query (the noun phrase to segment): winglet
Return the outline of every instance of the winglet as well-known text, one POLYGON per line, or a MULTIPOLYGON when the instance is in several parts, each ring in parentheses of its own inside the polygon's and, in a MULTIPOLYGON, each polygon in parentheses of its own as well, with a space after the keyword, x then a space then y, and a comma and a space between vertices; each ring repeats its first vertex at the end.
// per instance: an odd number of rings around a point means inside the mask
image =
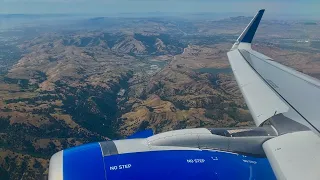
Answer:
POLYGON ((265 10, 263 9, 259 11, 251 21, 244 31, 242 33, 237 40, 238 42, 251 43, 257 29, 261 20, 265 10))
POLYGON ((254 17, 251 21, 247 26, 240 36, 238 38, 233 48, 239 44, 240 43, 248 43, 250 44, 252 42, 253 38, 261 20, 265 10, 263 9, 261 9, 254 17))

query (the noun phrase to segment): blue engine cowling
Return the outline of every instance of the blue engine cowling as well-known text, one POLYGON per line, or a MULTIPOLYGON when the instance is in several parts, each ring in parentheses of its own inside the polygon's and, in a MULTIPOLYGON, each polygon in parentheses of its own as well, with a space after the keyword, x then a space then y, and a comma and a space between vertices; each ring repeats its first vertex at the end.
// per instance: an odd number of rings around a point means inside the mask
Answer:
POLYGON ((114 154, 104 155, 100 143, 93 143, 58 152, 53 156, 50 162, 49 176, 49 180, 60 179, 68 180, 75 179, 80 180, 84 179, 107 180, 111 180, 128 179, 132 180, 167 179, 209 179, 213 180, 218 179, 267 179, 269 180, 276 179, 267 158, 254 157, 227 152, 208 150, 163 150, 118 154, 114 154))

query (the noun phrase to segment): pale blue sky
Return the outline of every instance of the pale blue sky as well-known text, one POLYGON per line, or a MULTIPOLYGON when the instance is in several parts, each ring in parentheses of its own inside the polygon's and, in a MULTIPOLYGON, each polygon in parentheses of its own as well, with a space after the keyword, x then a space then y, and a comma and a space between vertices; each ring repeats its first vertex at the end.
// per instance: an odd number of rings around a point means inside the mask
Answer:
POLYGON ((46 13, 50 14, 52 13, 101 14, 119 13, 146 12, 168 12, 189 13, 210 12, 214 12, 218 13, 223 12, 228 12, 247 13, 251 14, 262 8, 266 8, 268 13, 277 14, 288 14, 303 15, 320 16, 320 0, 241 0, 224 0, 220 1, 216 0, 0 0, 0 14, 25 13, 35 14, 46 13))

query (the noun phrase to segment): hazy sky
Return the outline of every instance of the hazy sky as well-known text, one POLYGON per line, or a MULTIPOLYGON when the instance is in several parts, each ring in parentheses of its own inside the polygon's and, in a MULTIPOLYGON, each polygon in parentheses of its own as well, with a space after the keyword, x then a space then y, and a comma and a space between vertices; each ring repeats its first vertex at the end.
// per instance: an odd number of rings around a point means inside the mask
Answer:
POLYGON ((33 14, 46 13, 66 13, 103 14, 118 13, 147 12, 172 12, 185 13, 214 12, 218 13, 223 12, 228 12, 247 13, 251 14, 262 8, 267 9, 267 12, 271 14, 291 14, 313 16, 320 16, 320 0, 241 0, 196 0, 0 0, 0 14, 15 13, 29 13, 33 14))

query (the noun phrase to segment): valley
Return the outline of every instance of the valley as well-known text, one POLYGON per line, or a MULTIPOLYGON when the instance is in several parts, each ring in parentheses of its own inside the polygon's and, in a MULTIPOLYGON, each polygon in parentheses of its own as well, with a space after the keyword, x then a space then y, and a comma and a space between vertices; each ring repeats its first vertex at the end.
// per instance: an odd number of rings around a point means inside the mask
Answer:
MULTIPOLYGON (((86 143, 124 138, 136 132, 151 128, 156 133, 186 128, 209 127, 233 127, 254 126, 251 116, 234 79, 226 54, 241 31, 251 18, 237 17, 212 21, 187 20, 180 18, 101 18, 88 19, 66 26, 44 29, 39 32, 29 26, 28 31, 31 35, 26 38, 13 33, 12 37, 7 34, 1 41, 8 42, 1 47, 0 86, 0 179, 47 179, 49 158, 57 151, 86 143)), ((318 25, 308 27, 308 34, 304 31, 294 31, 291 35, 278 30, 287 28, 298 29, 302 26, 294 22, 281 23, 283 22, 266 21, 263 27, 273 23, 273 31, 267 28, 259 33, 254 48, 280 62, 317 78, 320 74, 319 61, 319 52, 315 43, 305 44, 290 43, 287 39, 318 38, 314 30, 318 25), (278 39, 271 38, 275 36, 282 37, 278 39), (286 47, 282 45, 285 40, 286 47)))

